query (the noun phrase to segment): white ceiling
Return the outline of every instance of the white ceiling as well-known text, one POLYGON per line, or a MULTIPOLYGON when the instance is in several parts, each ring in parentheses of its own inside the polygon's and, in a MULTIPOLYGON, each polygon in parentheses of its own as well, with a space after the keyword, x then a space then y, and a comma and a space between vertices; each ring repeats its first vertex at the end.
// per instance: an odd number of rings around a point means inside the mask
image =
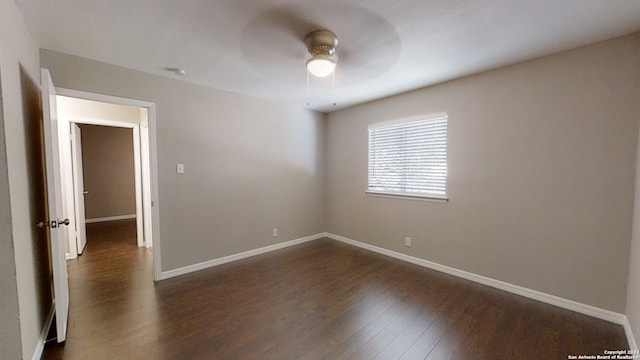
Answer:
POLYGON ((307 54, 303 39, 308 32, 321 28, 332 30, 339 38, 338 51, 342 59, 336 70, 334 89, 331 79, 310 78, 310 109, 325 112, 587 44, 640 31, 640 0, 314 0, 163 0, 15 0, 41 47, 246 95, 307 106, 306 63, 307 54), (165 68, 183 68, 187 72, 184 78, 169 72, 165 68))

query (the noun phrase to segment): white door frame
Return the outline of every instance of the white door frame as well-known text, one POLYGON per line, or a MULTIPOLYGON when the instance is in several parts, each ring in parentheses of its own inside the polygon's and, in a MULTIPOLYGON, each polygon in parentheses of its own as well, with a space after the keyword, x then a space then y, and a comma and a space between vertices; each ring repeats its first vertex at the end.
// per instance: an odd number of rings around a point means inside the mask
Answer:
POLYGON ((86 229, 85 206, 85 191, 83 176, 81 134, 81 130, 76 123, 70 124, 71 152, 72 184, 72 189, 75 213, 75 241, 70 241, 69 249, 75 257, 83 252, 86 245, 86 229))
POLYGON ((87 118, 72 116, 66 116, 66 120, 71 124, 84 124, 132 129, 133 147, 134 171, 134 187, 136 215, 137 235, 137 245, 140 247, 151 247, 150 245, 152 236, 144 232, 143 224, 145 215, 148 216, 148 214, 144 214, 142 203, 143 199, 142 190, 142 171, 140 157, 141 152, 140 145, 140 124, 136 124, 122 121, 87 118))
POLYGON ((134 158, 136 173, 136 212, 138 219, 143 221, 137 221, 138 241, 140 246, 153 247, 154 277, 156 281, 161 280, 161 248, 159 222, 158 181, 157 160, 156 125, 156 107, 155 103, 64 88, 56 88, 58 95, 113 104, 138 107, 147 109, 146 121, 135 123, 95 119, 79 118, 69 118, 70 122, 75 123, 132 128, 134 136, 134 158), (148 187, 150 191, 150 196, 144 196, 143 191, 148 187), (151 236, 144 236, 145 233, 151 236), (141 156, 146 156, 142 160, 141 156))

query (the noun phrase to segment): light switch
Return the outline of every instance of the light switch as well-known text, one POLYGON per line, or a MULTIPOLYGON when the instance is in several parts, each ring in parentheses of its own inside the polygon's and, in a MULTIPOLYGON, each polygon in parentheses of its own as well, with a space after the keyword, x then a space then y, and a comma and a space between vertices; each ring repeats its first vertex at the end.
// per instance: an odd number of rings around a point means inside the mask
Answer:
POLYGON ((177 174, 184 174, 185 170, 184 169, 184 164, 178 163, 176 167, 177 174))

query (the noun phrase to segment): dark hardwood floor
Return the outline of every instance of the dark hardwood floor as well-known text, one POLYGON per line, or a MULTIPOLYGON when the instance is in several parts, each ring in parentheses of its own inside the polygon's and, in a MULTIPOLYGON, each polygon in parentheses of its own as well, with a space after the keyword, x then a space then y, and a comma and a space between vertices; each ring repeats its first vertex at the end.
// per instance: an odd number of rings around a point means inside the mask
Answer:
POLYGON ((601 355, 604 350, 626 349, 628 345, 622 327, 518 296, 325 239, 308 243, 157 283, 152 282, 152 252, 135 246, 135 225, 132 220, 88 225, 88 246, 84 255, 68 263, 71 305, 67 342, 63 345, 48 343, 45 349, 44 359, 427 359, 567 359, 568 355, 601 355))

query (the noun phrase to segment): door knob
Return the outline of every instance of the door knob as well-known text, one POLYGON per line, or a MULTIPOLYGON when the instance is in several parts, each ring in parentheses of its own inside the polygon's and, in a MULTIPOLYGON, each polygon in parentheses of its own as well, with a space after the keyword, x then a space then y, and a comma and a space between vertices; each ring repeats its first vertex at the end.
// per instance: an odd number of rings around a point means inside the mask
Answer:
POLYGON ((88 190, 84 190, 82 193, 84 195, 86 195, 90 192, 88 190))
POLYGON ((42 221, 36 224, 36 228, 37 227, 41 229, 47 227, 51 227, 52 229, 57 228, 63 225, 67 225, 67 227, 70 223, 70 220, 67 218, 63 220, 53 220, 50 222, 42 222, 42 221))
POLYGON ((49 222, 41 222, 43 221, 36 223, 36 227, 37 227, 41 229, 45 227, 51 226, 49 222))

